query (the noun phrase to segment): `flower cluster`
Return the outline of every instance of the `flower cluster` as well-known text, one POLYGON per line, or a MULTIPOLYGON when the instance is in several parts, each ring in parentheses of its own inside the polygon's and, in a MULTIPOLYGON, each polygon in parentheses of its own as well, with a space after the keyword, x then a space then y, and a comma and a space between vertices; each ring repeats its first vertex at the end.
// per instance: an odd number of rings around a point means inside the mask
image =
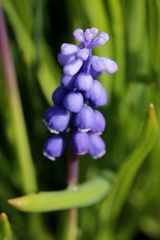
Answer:
POLYGON ((110 74, 116 72, 118 68, 116 63, 112 60, 104 57, 100 57, 92 55, 92 49, 97 46, 103 45, 109 40, 109 36, 104 31, 97 36, 98 30, 97 28, 91 28, 84 31, 81 29, 76 29, 73 33, 76 40, 80 42, 78 46, 73 44, 65 43, 61 45, 61 51, 58 56, 58 61, 63 67, 63 74, 61 80, 61 85, 52 93, 53 106, 48 107, 44 114, 44 121, 53 136, 49 138, 45 144, 44 151, 44 155, 51 160, 61 156, 64 150, 64 148, 67 142, 66 138, 64 137, 65 133, 69 136, 69 147, 78 155, 82 155, 87 153, 94 158, 99 158, 105 154, 105 144, 100 136, 105 128, 105 119, 101 112, 95 109, 98 107, 105 105, 107 102, 107 94, 105 89, 100 82, 95 79, 104 71, 110 74))

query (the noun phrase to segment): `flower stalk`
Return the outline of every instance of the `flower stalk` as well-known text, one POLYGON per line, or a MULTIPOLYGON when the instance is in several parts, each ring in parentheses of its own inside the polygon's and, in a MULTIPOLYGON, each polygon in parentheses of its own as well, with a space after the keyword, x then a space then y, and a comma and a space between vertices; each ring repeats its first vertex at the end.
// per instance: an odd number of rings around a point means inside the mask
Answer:
MULTIPOLYGON (((72 191, 78 191, 78 185, 79 167, 79 162, 78 157, 75 153, 70 151, 68 155, 68 188, 72 191)), ((67 219, 66 236, 66 240, 73 240, 77 239, 78 229, 78 210, 74 208, 73 209, 69 209, 67 213, 67 219)))

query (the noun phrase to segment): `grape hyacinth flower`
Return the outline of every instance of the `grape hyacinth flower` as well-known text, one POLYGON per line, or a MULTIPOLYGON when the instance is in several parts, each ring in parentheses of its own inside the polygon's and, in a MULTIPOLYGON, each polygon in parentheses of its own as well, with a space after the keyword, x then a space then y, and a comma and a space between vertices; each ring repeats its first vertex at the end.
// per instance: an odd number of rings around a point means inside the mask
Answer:
POLYGON ((96 159, 102 157, 105 153, 106 149, 104 141, 100 136, 104 131, 106 124, 104 116, 95 108, 106 105, 108 96, 105 89, 96 78, 103 72, 110 74, 112 74, 118 70, 117 64, 112 60, 105 57, 94 56, 92 53, 93 48, 104 44, 110 39, 107 33, 103 32, 98 35, 98 28, 91 28, 84 31, 81 29, 76 29, 73 33, 73 35, 80 44, 76 45, 68 43, 63 43, 61 47, 61 51, 58 55, 58 62, 63 66, 63 74, 61 80, 61 85, 52 93, 53 106, 51 106, 44 112, 44 121, 50 131, 54 135, 47 140, 44 147, 44 156, 51 160, 61 156, 67 143, 71 151, 78 155, 82 155, 88 153, 92 158, 96 159))

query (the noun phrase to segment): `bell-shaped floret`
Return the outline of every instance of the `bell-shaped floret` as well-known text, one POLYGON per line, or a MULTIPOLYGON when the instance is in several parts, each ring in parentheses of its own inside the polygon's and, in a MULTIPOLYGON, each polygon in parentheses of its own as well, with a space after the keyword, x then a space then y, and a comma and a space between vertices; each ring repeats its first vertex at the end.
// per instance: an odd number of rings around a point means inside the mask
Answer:
POLYGON ((57 135, 50 137, 46 142, 44 147, 44 151, 43 152, 44 156, 51 160, 55 160, 55 158, 60 157, 62 154, 64 150, 64 138, 59 135, 57 135))
POLYGON ((44 114, 44 121, 47 126, 47 127, 50 131, 50 132, 58 134, 59 132, 63 132, 66 128, 68 125, 70 118, 70 113, 63 108, 61 107, 56 106, 52 106, 47 109, 44 114))
POLYGON ((106 90, 103 88, 102 88, 101 92, 101 96, 98 98, 93 99, 95 100, 91 100, 89 101, 92 107, 98 107, 106 105, 107 103, 108 98, 106 90))
POLYGON ((94 113, 93 109, 89 106, 85 104, 77 114, 75 114, 74 119, 74 125, 81 131, 86 132, 90 130, 93 124, 94 118, 94 113))
POLYGON ((71 137, 71 146, 74 152, 78 155, 83 155, 87 153, 89 144, 88 138, 88 134, 84 132, 77 132, 77 131, 73 133, 71 137))
POLYGON ((91 128, 91 132, 94 133, 98 134, 96 135, 101 135, 105 128, 106 124, 106 123, 105 119, 103 115, 100 111, 96 110, 94 110, 94 116, 91 128))
POLYGON ((97 107, 105 105, 107 102, 107 94, 105 89, 101 84, 101 83, 96 80, 93 80, 93 82, 91 88, 90 87, 89 91, 84 92, 84 95, 87 100, 89 100, 90 104, 95 107, 97 107))
POLYGON ((65 75, 63 75, 61 79, 61 84, 66 88, 70 90, 74 89, 75 85, 74 87, 75 80, 73 76, 65 75))
POLYGON ((105 154, 106 150, 105 144, 102 138, 99 136, 95 134, 89 134, 89 146, 88 151, 89 155, 90 155, 95 159, 100 158, 105 154))
POLYGON ((78 92, 73 91, 69 93, 65 96, 65 97, 63 101, 63 105, 68 111, 76 113, 80 111, 83 105, 83 101, 84 102, 82 94, 78 92))
POLYGON ((55 105, 59 105, 59 107, 62 103, 64 98, 68 91, 62 86, 61 86, 57 88, 56 88, 52 95, 52 101, 53 101, 55 105))
POLYGON ((79 71, 83 63, 84 62, 80 59, 76 59, 72 61, 65 65, 63 69, 64 74, 68 75, 73 76, 79 71))
POLYGON ((83 73, 78 74, 75 80, 75 88, 82 91, 87 91, 91 88, 93 80, 92 76, 89 74, 85 73, 81 72, 83 73))

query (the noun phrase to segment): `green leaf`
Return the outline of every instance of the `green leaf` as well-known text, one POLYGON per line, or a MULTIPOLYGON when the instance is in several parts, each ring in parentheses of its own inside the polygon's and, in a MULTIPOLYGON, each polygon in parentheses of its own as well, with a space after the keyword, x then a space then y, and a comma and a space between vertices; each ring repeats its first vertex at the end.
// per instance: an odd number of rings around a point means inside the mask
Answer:
POLYGON ((26 30, 26 29, 24 26, 22 21, 18 15, 14 6, 13 2, 9 0, 3 2, 4 9, 6 13, 12 27, 16 36, 17 41, 22 52, 25 60, 28 64, 31 64, 35 59, 36 54, 35 51, 34 45, 30 36, 26 30))
POLYGON ((1 213, 0 216, 0 239, 3 240, 13 240, 13 235, 10 224, 8 220, 8 218, 6 214, 5 213, 1 213))
POLYGON ((139 140, 134 150, 123 164, 119 172, 112 190, 108 200, 108 216, 110 220, 114 220, 118 218, 120 214, 128 195, 133 183, 137 173, 148 155, 151 151, 152 150, 157 138, 158 133, 158 129, 156 117, 155 109, 153 104, 150 104, 149 109, 149 116, 147 122, 139 140))
POLYGON ((14 207, 22 211, 29 212, 46 212, 51 211, 68 209, 73 208, 77 208, 89 206, 98 202, 109 192, 111 184, 110 182, 101 177, 96 177, 95 179, 89 180, 89 181, 78 186, 77 189, 73 188, 69 188, 65 190, 50 192, 42 192, 35 194, 34 193, 13 199, 10 199, 8 202, 14 207))

